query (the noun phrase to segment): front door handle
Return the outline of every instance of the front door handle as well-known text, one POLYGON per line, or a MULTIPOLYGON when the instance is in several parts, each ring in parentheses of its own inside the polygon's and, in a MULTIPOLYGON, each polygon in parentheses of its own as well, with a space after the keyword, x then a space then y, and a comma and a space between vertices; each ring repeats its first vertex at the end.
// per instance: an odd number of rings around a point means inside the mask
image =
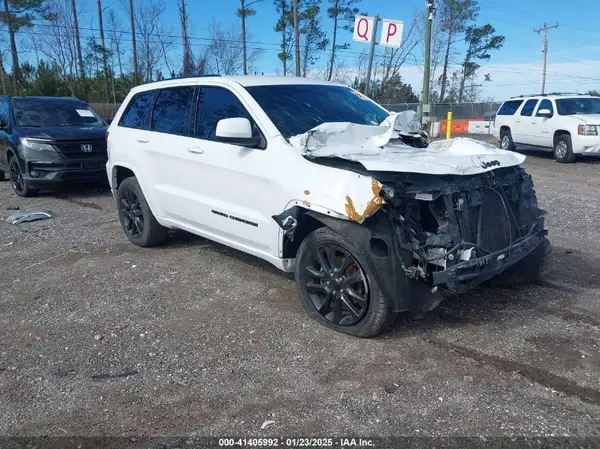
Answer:
POLYGON ((149 143, 149 139, 147 138, 137 138, 136 141, 140 143, 149 143))
POLYGON ((194 154, 203 154, 204 152, 204 150, 200 148, 196 147, 192 147, 187 149, 187 152, 194 154))

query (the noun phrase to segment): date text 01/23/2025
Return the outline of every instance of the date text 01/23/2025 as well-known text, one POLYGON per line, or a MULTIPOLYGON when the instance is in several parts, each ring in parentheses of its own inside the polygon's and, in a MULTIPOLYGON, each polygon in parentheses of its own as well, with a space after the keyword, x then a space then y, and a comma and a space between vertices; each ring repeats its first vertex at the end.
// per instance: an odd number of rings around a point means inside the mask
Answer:
POLYGON ((311 447, 315 448, 336 447, 375 447, 374 441, 370 439, 356 438, 220 438, 218 442, 219 447, 249 447, 253 448, 270 447, 311 447))

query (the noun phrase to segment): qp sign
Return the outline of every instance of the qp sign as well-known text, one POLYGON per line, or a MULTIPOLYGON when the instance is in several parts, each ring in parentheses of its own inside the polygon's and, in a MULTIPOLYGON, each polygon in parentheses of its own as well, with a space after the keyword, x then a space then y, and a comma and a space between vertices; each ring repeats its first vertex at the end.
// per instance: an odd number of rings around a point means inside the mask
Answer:
POLYGON ((356 16, 354 25, 353 40, 356 41, 366 43, 370 43, 371 41, 374 23, 374 17, 356 16))
POLYGON ((383 46, 394 47, 400 47, 402 43, 403 21, 397 21, 393 20, 383 19, 382 22, 382 31, 381 38, 379 44, 383 46))

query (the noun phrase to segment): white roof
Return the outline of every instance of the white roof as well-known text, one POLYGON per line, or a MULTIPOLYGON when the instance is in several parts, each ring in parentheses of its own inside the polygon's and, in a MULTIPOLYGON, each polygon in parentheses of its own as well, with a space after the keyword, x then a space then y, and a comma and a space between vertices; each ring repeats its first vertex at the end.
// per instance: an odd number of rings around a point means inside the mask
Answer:
POLYGON ((547 94, 531 95, 527 95, 511 97, 509 100, 516 100, 521 99, 525 100, 530 99, 550 99, 573 98, 598 98, 594 96, 586 94, 570 94, 567 93, 563 94, 547 94))
POLYGON ((343 86, 340 83, 317 79, 309 78, 284 76, 262 75, 250 75, 246 76, 214 76, 188 77, 171 79, 149 83, 137 86, 131 90, 135 92, 185 84, 198 84, 209 81, 223 83, 221 84, 230 85, 235 83, 246 87, 252 86, 301 84, 310 85, 328 85, 343 86))

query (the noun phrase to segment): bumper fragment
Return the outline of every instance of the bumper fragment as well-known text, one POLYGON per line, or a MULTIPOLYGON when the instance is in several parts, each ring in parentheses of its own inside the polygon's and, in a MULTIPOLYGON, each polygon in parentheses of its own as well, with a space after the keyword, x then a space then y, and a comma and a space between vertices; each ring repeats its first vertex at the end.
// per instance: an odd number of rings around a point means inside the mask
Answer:
POLYGON ((521 239, 513 243, 510 247, 502 249, 486 255, 457 263, 450 268, 446 270, 433 273, 433 283, 436 285, 445 284, 448 290, 454 293, 462 293, 492 278, 518 262, 534 251, 542 242, 546 238, 547 230, 537 230, 532 234, 521 239))

